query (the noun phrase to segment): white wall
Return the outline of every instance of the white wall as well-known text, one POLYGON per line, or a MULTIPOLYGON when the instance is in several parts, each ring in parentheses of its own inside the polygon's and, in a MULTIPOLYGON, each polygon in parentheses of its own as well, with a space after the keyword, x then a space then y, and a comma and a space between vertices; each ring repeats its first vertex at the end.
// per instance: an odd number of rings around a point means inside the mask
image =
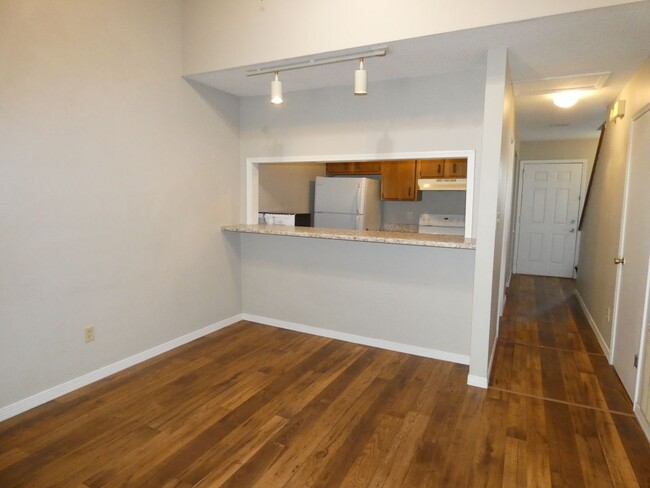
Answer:
MULTIPOLYGON (((608 122, 598 162, 596 168, 582 231, 577 289, 606 345, 611 347, 611 324, 607 319, 607 308, 612 308, 614 304, 614 292, 616 277, 616 267, 612 261, 618 254, 622 212, 624 184, 628 152, 630 125, 634 114, 650 102, 650 58, 637 72, 616 99, 626 100, 626 116, 615 123, 608 122)), ((632 202, 642 208, 650 208, 650 192, 644 202, 632 202)))
POLYGON ((437 1, 405 0, 398 2, 391 0, 331 0, 327 1, 307 0, 219 0, 186 0, 183 4, 184 17, 183 44, 184 74, 193 74, 325 52, 397 40, 460 30, 631 2, 624 0, 574 0, 570 2, 527 0, 501 0, 497 3, 478 0, 437 1))
POLYGON ((189 85, 181 77, 180 1, 85 1, 47 2, 21 0, 2 2, 0 21, 0 191, 0 408, 126 357, 239 313, 241 304, 238 244, 227 241, 218 226, 236 221, 239 214, 239 101, 231 96, 189 85), (96 328, 96 341, 85 345, 82 328, 93 323, 96 328))
POLYGON ((515 132, 514 103, 506 49, 495 49, 488 52, 486 79, 482 163, 480 167, 481 188, 478 199, 476 263, 474 273, 474 285, 470 373, 470 384, 486 387, 498 329, 499 307, 505 280, 505 268, 502 264, 507 255, 507 237, 510 232, 509 222, 505 210, 512 193, 513 178, 507 178, 514 165, 515 132))
POLYGON ((244 313, 287 322, 325 329, 333 333, 344 333, 406 345, 414 349, 422 348, 441 353, 440 357, 459 360, 452 355, 468 356, 471 318, 472 282, 475 251, 369 243, 244 234, 242 238, 242 289, 244 313))

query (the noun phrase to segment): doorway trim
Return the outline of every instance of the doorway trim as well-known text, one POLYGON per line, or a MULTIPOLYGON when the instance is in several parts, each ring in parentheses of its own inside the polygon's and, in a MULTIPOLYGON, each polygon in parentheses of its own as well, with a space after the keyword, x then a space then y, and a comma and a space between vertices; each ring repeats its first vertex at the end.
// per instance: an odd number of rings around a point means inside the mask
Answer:
MULTIPOLYGON (((583 196, 587 178, 586 171, 588 160, 580 158, 573 158, 571 159, 540 159, 534 160, 528 159, 520 161, 518 172, 516 213, 515 236, 512 269, 513 275, 518 273, 517 265, 519 248, 520 230, 521 209, 523 198, 523 175, 526 165, 531 164, 557 164, 578 163, 582 165, 582 171, 580 189, 580 197, 579 214, 581 213, 584 202, 583 196)), ((573 273, 574 280, 576 276, 576 267, 578 263, 580 242, 581 233, 577 230, 576 246, 574 254, 573 273)))

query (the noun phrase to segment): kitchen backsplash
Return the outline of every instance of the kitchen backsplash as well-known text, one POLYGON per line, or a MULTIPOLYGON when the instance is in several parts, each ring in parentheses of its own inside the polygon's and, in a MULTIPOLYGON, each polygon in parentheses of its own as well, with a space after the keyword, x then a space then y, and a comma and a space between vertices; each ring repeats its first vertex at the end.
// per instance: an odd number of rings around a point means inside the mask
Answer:
POLYGON ((422 201, 406 202, 386 201, 382 202, 382 223, 384 227, 390 224, 418 224, 420 213, 448 214, 461 215, 465 215, 465 192, 461 191, 442 191, 438 192, 431 191, 427 192, 422 192, 422 201))

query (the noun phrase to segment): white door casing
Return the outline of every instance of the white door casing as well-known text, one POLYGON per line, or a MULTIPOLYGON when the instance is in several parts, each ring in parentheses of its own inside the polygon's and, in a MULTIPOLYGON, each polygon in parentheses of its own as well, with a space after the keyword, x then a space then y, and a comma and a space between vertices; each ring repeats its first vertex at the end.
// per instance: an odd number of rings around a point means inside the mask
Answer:
POLYGON ((635 398, 638 369, 634 367, 634 357, 640 350, 646 285, 648 277, 648 263, 650 256, 650 220, 648 216, 650 179, 650 107, 632 122, 626 177, 622 227, 619 248, 619 257, 624 258, 624 264, 618 265, 616 287, 613 328, 612 363, 631 398, 635 398))
POLYGON ((523 162, 522 166, 517 245, 516 272, 524 274, 573 278, 574 273, 578 220, 580 205, 583 162, 543 162, 523 162))
POLYGON ((643 322, 646 326, 642 328, 641 335, 641 348, 639 360, 639 372, 637 375, 637 390, 634 409, 639 417, 640 423, 650 440, 650 261, 649 259, 645 297, 645 302, 643 316, 643 322))

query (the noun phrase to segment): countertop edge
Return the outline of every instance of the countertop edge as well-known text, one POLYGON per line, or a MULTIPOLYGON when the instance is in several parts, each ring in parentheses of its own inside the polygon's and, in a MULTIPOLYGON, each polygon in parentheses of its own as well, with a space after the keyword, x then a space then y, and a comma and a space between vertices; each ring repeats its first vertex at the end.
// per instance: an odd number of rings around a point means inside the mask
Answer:
POLYGON ((475 250, 476 246, 475 239, 469 239, 459 236, 423 234, 411 234, 403 232, 375 231, 361 231, 351 230, 285 226, 258 224, 223 225, 220 230, 228 232, 271 235, 291 237, 298 237, 322 239, 380 243, 427 247, 435 247, 455 249, 475 250))

